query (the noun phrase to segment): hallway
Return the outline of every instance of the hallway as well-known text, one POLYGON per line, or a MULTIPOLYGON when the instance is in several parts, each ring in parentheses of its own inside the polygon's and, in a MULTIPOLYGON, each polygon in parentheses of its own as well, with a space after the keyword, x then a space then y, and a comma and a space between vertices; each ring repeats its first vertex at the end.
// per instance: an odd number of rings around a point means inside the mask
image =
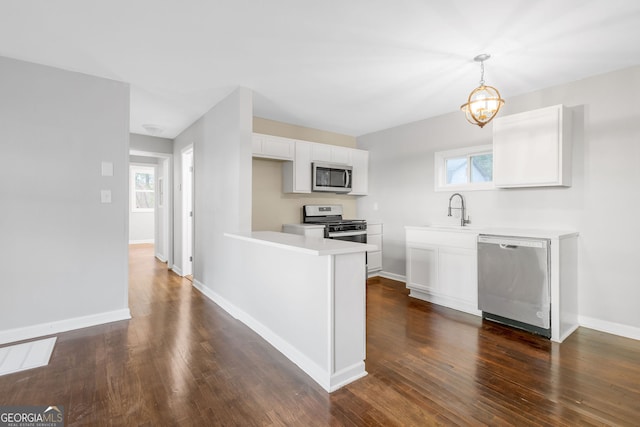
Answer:
POLYGON ((52 404, 64 406, 68 425, 164 426, 169 425, 282 425, 305 426, 344 425, 570 425, 583 424, 634 425, 640 416, 640 342, 580 328, 563 345, 487 322, 473 316, 408 298, 403 283, 381 278, 370 279, 367 294, 367 369, 369 375, 329 395, 297 367, 250 330, 192 288, 191 283, 173 273, 153 257, 153 245, 130 246, 130 298, 132 319, 60 334, 49 366, 0 377, 0 405, 52 404))

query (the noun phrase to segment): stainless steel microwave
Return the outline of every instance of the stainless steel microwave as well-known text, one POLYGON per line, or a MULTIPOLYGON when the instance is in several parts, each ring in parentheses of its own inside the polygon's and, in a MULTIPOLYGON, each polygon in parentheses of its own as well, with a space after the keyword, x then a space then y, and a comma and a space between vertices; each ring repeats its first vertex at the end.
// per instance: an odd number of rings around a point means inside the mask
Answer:
POLYGON ((352 167, 347 165, 318 162, 314 162, 312 165, 312 190, 318 192, 348 193, 352 191, 352 167))

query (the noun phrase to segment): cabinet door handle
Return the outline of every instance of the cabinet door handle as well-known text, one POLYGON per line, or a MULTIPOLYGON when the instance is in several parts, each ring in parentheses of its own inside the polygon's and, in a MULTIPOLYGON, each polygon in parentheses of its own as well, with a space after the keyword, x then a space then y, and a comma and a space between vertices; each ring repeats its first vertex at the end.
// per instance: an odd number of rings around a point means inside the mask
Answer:
POLYGON ((499 244, 499 247, 502 249, 516 249, 519 247, 515 245, 503 244, 499 244))

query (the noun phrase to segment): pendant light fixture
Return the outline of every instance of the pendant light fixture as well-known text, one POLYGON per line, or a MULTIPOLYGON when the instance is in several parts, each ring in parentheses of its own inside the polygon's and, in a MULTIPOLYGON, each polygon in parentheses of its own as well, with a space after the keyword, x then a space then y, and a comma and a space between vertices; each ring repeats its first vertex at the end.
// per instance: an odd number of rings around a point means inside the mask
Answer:
POLYGON ((497 114, 504 102, 497 89, 491 86, 486 86, 484 80, 484 62, 491 57, 487 54, 480 54, 474 58, 474 61, 481 63, 481 73, 480 86, 473 90, 470 94, 466 103, 461 106, 461 110, 465 112, 466 118, 470 123, 482 127, 491 121, 497 114))

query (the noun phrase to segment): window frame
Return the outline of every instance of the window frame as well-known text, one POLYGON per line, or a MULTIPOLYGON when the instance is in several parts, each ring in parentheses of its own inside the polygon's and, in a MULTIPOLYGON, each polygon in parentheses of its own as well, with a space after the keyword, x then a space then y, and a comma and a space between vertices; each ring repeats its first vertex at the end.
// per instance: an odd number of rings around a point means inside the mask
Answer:
POLYGON ((134 164, 130 163, 130 208, 131 212, 135 213, 154 212, 157 204, 157 170, 156 166, 149 164, 134 164), (154 190, 136 190, 135 185, 135 177, 136 173, 142 173, 147 173, 151 172, 153 174, 154 184, 154 190), (150 192, 154 193, 154 207, 150 208, 138 208, 136 205, 136 194, 139 192, 150 192))
POLYGON ((435 152, 434 155, 434 191, 463 191, 490 190, 495 188, 493 181, 475 182, 470 182, 471 176, 471 157, 487 154, 493 155, 493 145, 489 144, 435 152), (447 174, 446 163, 448 159, 456 158, 467 157, 467 182, 463 184, 447 184, 447 174))

